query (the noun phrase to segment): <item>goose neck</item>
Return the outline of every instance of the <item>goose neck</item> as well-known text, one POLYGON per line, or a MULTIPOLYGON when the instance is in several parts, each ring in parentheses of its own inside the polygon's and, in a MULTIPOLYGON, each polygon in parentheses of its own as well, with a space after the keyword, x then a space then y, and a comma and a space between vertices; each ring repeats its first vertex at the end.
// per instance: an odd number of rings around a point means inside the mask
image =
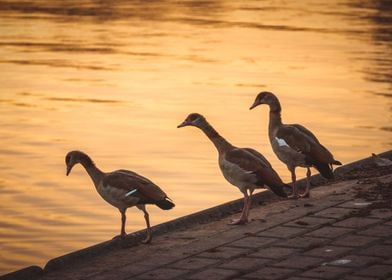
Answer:
POLYGON ((200 127, 202 130, 215 146, 219 153, 223 153, 224 152, 232 147, 232 145, 223 137, 207 122, 206 122, 200 127))
POLYGON ((87 156, 80 160, 81 165, 85 168, 85 169, 89 175, 93 182, 96 187, 104 174, 99 168, 97 168, 94 162, 87 156))

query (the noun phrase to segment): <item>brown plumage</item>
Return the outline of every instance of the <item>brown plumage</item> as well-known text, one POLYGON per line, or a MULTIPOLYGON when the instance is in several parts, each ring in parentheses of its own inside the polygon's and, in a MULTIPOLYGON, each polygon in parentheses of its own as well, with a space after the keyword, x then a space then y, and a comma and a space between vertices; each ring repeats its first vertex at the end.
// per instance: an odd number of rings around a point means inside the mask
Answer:
POLYGON ((126 170, 119 170, 107 173, 101 171, 96 166, 88 155, 80 151, 71 151, 66 156, 65 160, 67 169, 66 173, 67 177, 75 164, 80 163, 86 170, 93 182, 97 191, 106 202, 119 209, 121 216, 121 228, 120 237, 123 238, 126 236, 125 228, 126 218, 126 212, 127 208, 135 206, 144 212, 144 216, 147 227, 147 236, 143 243, 150 243, 152 238, 148 211, 147 213, 145 204, 154 204, 164 210, 169 210, 175 206, 161 189, 155 184, 148 179, 134 172, 126 170))
POLYGON ((311 172, 309 167, 315 167, 324 178, 333 178, 333 174, 332 165, 342 165, 339 161, 335 160, 333 156, 319 141, 313 133, 301 125, 297 124, 283 124, 281 120, 281 106, 279 100, 273 93, 267 92, 259 93, 250 109, 252 109, 261 104, 266 104, 270 106, 269 136, 270 142, 273 150, 279 159, 286 164, 292 175, 293 187, 293 196, 297 197, 298 194, 296 186, 296 181, 295 168, 299 166, 307 168, 307 184, 305 192, 299 196, 303 197, 309 195, 310 181, 311 172))
POLYGON ((219 155, 219 166, 226 180, 240 189, 244 196, 244 205, 240 219, 231 221, 231 224, 243 224, 247 222, 251 203, 251 197, 254 190, 258 188, 263 188, 266 186, 277 195, 283 197, 288 197, 283 188, 290 186, 284 184, 278 175, 267 160, 258 152, 249 148, 238 148, 232 145, 217 132, 207 121, 201 114, 193 113, 188 116, 178 127, 191 126, 195 126, 202 130, 217 148, 219 155))

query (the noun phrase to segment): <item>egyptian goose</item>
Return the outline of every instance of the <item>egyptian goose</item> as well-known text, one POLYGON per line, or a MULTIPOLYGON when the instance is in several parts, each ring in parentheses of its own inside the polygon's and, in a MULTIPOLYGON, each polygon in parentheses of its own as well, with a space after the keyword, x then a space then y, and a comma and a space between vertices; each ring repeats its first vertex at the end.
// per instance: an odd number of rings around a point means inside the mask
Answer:
POLYGON ((310 188, 310 178, 311 174, 310 167, 315 167, 320 173, 324 177, 329 179, 333 177, 333 172, 332 165, 341 165, 341 162, 335 160, 333 156, 318 140, 313 133, 301 125, 297 124, 283 124, 281 118, 281 106, 277 97, 272 92, 263 92, 259 93, 250 109, 254 108, 261 104, 268 104, 270 109, 269 126, 269 139, 273 150, 279 159, 286 164, 291 174, 293 185, 293 191, 290 197, 305 197, 309 196, 310 188), (296 183, 296 176, 295 171, 296 167, 303 167, 307 168, 307 182, 305 191, 301 194, 298 194, 296 183))
POLYGON ((71 151, 65 156, 66 170, 67 177, 74 165, 80 163, 86 170, 93 182, 97 191, 106 202, 117 208, 121 214, 121 228, 120 237, 125 238, 126 234, 125 230, 126 216, 126 212, 127 208, 135 206, 143 212, 147 227, 147 236, 143 243, 150 243, 152 239, 152 235, 150 226, 149 215, 146 209, 146 204, 154 204, 164 210, 168 210, 176 206, 159 187, 148 179, 141 176, 134 172, 126 170, 117 170, 112 172, 106 173, 97 168, 94 163, 88 155, 80 151, 71 151))
POLYGON ((249 148, 238 148, 232 145, 213 128, 202 115, 196 113, 192 113, 177 127, 194 126, 202 130, 215 146, 219 154, 219 166, 226 180, 238 188, 244 194, 244 204, 240 219, 232 220, 230 224, 235 225, 247 223, 251 204, 251 197, 255 189, 262 188, 266 185, 277 195, 283 197, 287 197, 283 187, 291 187, 284 184, 277 173, 273 169, 268 161, 258 152, 249 148))

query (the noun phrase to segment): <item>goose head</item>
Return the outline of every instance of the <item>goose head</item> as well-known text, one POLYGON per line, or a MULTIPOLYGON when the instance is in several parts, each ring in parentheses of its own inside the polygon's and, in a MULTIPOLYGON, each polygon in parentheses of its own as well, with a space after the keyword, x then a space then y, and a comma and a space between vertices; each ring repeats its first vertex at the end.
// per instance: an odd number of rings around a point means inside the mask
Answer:
POLYGON ((181 124, 176 127, 179 128, 186 126, 193 126, 201 128, 202 125, 206 123, 206 121, 205 117, 200 114, 196 113, 192 113, 188 115, 188 116, 181 124))
POLYGON ((253 104, 250 108, 250 110, 251 110, 259 105, 264 104, 266 104, 270 106, 271 108, 272 109, 276 107, 280 107, 280 105, 278 99, 273 93, 265 91, 263 91, 258 94, 253 104))
POLYGON ((88 159, 88 156, 84 153, 80 151, 71 151, 69 152, 68 152, 65 158, 66 168, 66 175, 68 176, 70 173, 72 169, 75 164, 81 163, 87 159, 88 159))

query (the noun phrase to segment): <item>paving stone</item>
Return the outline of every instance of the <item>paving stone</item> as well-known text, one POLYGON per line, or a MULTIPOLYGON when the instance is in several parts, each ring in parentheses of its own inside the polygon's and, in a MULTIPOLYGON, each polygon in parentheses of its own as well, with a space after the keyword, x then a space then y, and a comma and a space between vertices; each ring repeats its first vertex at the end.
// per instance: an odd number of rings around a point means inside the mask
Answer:
POLYGON ((362 199, 354 199, 356 200, 348 201, 347 202, 337 205, 337 207, 347 208, 354 209, 359 209, 368 207, 371 203, 371 202, 366 201, 362 199))
POLYGON ((282 238, 289 238, 298 235, 307 231, 307 229, 301 228, 290 227, 282 226, 278 226, 273 228, 257 233, 259 234, 256 235, 261 236, 275 237, 282 238))
POLYGON ((220 261, 219 259, 201 258, 195 257, 192 257, 181 260, 172 264, 170 264, 170 267, 177 268, 188 269, 190 270, 195 269, 199 269, 208 266, 213 265, 220 261))
POLYGON ((320 257, 325 258, 336 257, 336 256, 348 253, 348 252, 353 250, 353 248, 347 247, 341 247, 328 245, 326 246, 325 246, 309 250, 303 253, 305 255, 320 257))
MULTIPOLYGON (((83 275, 82 279, 83 278, 89 279, 93 279, 96 277, 101 274, 108 274, 109 270, 102 266, 102 264, 100 265, 88 263, 89 264, 82 267, 75 263, 75 266, 78 266, 77 272, 75 271, 70 270, 68 274, 66 275, 61 275, 60 271, 55 270, 48 274, 51 276, 54 274, 54 277, 49 277, 49 279, 68 279, 71 275, 71 279, 76 278, 78 277, 75 275, 83 275), (61 276, 57 275, 60 273, 61 276)), ((46 276, 44 272, 43 278, 46 280, 46 276)), ((114 274, 118 276, 118 272, 114 272, 114 274)))
MULTIPOLYGON (((97 274, 92 277, 84 278, 82 279, 100 280, 114 279, 119 280, 125 280, 129 279, 129 275, 127 275, 121 272, 117 271, 108 271, 106 272, 102 272, 97 274)), ((65 279, 63 278, 61 278, 61 280, 65 279)), ((79 277, 78 279, 80 279, 79 277)))
POLYGON ((383 260, 380 258, 367 256, 355 255, 346 255, 335 259, 329 262, 327 265, 341 266, 348 267, 364 267, 373 264, 381 262, 383 260), (335 262, 340 260, 349 260, 350 262, 342 264, 339 264, 335 262))
MULTIPOLYGON (((84 279, 93 280, 96 278, 84 278, 86 277, 75 278, 75 276, 71 275, 72 276, 66 275, 62 275, 60 279, 58 276, 52 276, 54 275, 48 276, 45 275, 44 278, 38 278, 41 280, 41 279, 50 280, 60 280, 58 279, 65 280, 75 280, 84 279)), ((123 280, 123 278, 118 278, 121 280, 123 280)), ((22 280, 20 279, 14 279, 17 280, 22 280)), ((104 279, 99 279, 102 280, 104 279)), ((29 279, 28 277, 27 279, 29 279)), ((107 277, 106 279, 108 279, 107 277)), ((7 278, 6 280, 8 280, 7 278)), ((79 274, 78 275, 79 277, 79 274)))
POLYGON ((312 237, 301 236, 277 243, 276 245, 284 247, 288 247, 297 248, 307 249, 319 247, 323 245, 323 244, 327 242, 327 239, 318 238, 312 237))
POLYGON ((330 226, 326 226, 321 228, 310 232, 306 234, 306 235, 318 237, 327 238, 333 239, 350 232, 354 231, 355 230, 350 228, 334 227, 330 226))
POLYGON ((289 268, 304 269, 314 266, 323 262, 325 262, 325 259, 321 258, 312 257, 306 256, 296 255, 288 258, 280 262, 273 264, 273 266, 285 267, 289 268))
MULTIPOLYGON (((137 276, 137 279, 152 279, 163 280, 170 279, 175 277, 179 277, 179 276, 184 274, 189 271, 185 270, 175 269, 167 268, 161 268, 159 269, 153 270, 142 274, 137 276)), ((113 278, 111 279, 115 279, 117 278, 113 278)))
POLYGON ((218 280, 229 279, 237 275, 238 275, 239 272, 232 270, 223 269, 217 268, 212 268, 197 273, 181 279, 185 279, 202 280, 211 279, 218 280))
POLYGON ((340 238, 336 240, 331 244, 339 246, 345 246, 358 247, 366 245, 374 241, 378 240, 378 238, 369 237, 369 236, 354 235, 350 235, 342 238, 340 238))
POLYGON ((262 246, 273 242, 277 240, 278 239, 263 237, 255 236, 257 237, 246 237, 226 245, 236 247, 257 248, 262 247, 262 246))
POLYGON ((381 279, 388 276, 392 276, 392 266, 390 265, 372 265, 374 266, 367 267, 355 273, 357 275, 363 275, 367 276, 374 277, 381 279))
POLYGON ((287 226, 291 226, 307 228, 316 228, 326 224, 330 224, 336 221, 334 219, 322 217, 315 217, 307 216, 290 222, 285 224, 287 226))
POLYGON ((331 207, 333 208, 328 208, 324 210, 314 213, 313 216, 330 218, 341 219, 345 218, 346 217, 352 213, 353 209, 349 209, 336 207, 331 207))
POLYGON ((390 209, 373 209, 368 216, 372 218, 384 219, 388 219, 391 218, 392 214, 392 210, 390 209))
POLYGON ((389 209, 381 208, 383 209, 367 209, 364 211, 361 209, 354 209, 353 211, 353 215, 356 216, 361 216, 365 217, 378 219, 382 220, 386 220, 390 218, 392 214, 391 210, 389 209))
POLYGON ((345 277, 341 280, 377 280, 377 278, 370 277, 364 276, 363 276, 350 275, 345 277))
POLYGON ((316 278, 302 277, 291 277, 284 280, 316 280, 320 278, 316 278))
POLYGON ((143 263, 134 263, 126 265, 125 265, 115 269, 124 275, 127 275, 128 277, 132 275, 141 274, 139 273, 145 272, 151 270, 151 266, 149 265, 143 265, 143 263))
POLYGON ((266 267, 251 273, 244 275, 245 278, 258 279, 262 279, 271 280, 280 279, 293 273, 297 271, 293 269, 278 268, 270 267, 266 267))
POLYGON ((235 257, 249 253, 251 251, 248 249, 231 247, 227 247, 223 246, 224 247, 219 247, 208 250, 198 255, 198 257, 214 258, 222 258, 226 259, 230 258, 235 257))
POLYGON ((267 248, 262 248, 260 249, 256 252, 249 255, 251 257, 257 257, 266 258, 277 259, 282 258, 297 252, 300 250, 292 248, 276 247, 269 247, 267 248))
POLYGON ((363 249, 358 252, 358 254, 371 256, 380 257, 385 257, 383 258, 391 257, 392 255, 392 246, 390 245, 375 245, 368 248, 363 249))
POLYGON ((392 245, 392 239, 390 238, 386 239, 382 242, 387 245, 392 245))
POLYGON ((371 236, 386 237, 392 236, 392 226, 384 225, 377 225, 368 229, 358 232, 358 234, 363 235, 371 236))
POLYGON ((166 265, 170 263, 180 259, 184 257, 184 255, 183 254, 179 254, 179 251, 173 253, 173 251, 165 254, 161 253, 157 253, 147 257, 144 261, 146 263, 150 264, 155 267, 160 266, 166 265))
POLYGON ((333 224, 333 226, 336 226, 354 228, 359 229, 376 223, 380 221, 376 219, 375 219, 360 217, 353 217, 349 218, 333 224))
POLYGON ((241 271, 246 271, 262 267, 264 264, 271 261, 270 259, 255 258, 239 257, 241 258, 236 258, 233 260, 223 264, 219 266, 222 268, 233 269, 241 271))
POLYGON ((383 262, 386 264, 391 264, 392 266, 392 258, 388 259, 383 262))
POLYGON ((352 268, 341 267, 329 266, 321 266, 305 272, 300 275, 300 276, 307 277, 311 277, 325 279, 340 279, 340 276, 353 270, 352 268))

